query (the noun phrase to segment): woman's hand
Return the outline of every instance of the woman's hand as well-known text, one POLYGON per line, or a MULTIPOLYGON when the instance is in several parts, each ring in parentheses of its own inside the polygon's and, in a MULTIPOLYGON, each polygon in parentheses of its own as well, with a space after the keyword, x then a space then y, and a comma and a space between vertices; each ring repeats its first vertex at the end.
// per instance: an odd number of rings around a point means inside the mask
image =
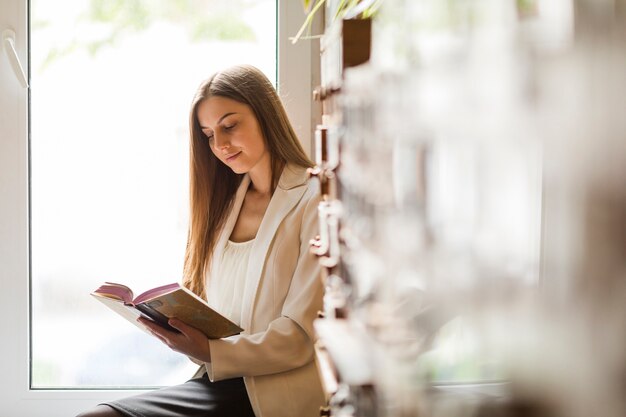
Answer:
POLYGON ((139 316, 138 321, 142 324, 156 337, 173 350, 194 358, 202 362, 211 362, 209 343, 208 338, 201 332, 197 329, 188 325, 177 319, 173 318, 168 321, 168 324, 179 331, 180 333, 170 331, 150 320, 139 316))

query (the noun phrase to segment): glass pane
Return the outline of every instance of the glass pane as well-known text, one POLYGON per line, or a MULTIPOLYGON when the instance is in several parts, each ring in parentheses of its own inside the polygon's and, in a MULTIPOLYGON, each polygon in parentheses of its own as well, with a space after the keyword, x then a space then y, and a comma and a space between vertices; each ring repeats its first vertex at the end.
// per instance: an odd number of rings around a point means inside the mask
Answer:
POLYGON ((197 85, 217 69, 236 63, 248 63, 259 67, 273 81, 276 76, 276 2, 272 0, 196 0, 192 1, 160 0, 65 0, 61 6, 58 2, 31 0, 31 59, 32 65, 31 126, 32 340, 32 384, 33 388, 149 386, 166 385, 183 381, 197 368, 187 358, 173 352, 114 313, 88 295, 104 281, 122 282, 137 292, 181 279, 187 225, 188 109, 197 85))

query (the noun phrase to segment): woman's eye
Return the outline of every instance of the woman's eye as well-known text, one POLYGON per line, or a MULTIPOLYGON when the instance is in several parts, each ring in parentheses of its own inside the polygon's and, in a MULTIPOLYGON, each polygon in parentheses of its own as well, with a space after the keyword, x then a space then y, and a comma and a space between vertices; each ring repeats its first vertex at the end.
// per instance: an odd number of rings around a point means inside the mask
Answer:
POLYGON ((224 130, 228 131, 233 129, 237 124, 238 123, 233 123, 233 124, 226 126, 224 126, 224 130))
POLYGON ((213 141, 214 135, 212 134, 209 135, 207 134, 204 135, 206 136, 208 141, 211 142, 213 141))

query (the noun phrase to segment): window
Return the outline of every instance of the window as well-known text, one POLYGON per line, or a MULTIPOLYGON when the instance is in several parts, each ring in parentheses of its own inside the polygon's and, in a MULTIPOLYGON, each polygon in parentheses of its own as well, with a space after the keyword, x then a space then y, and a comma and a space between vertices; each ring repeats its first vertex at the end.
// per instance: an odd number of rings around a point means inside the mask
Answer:
MULTIPOLYGON (((138 384, 162 385, 180 381, 189 375, 186 363, 151 340, 139 340, 139 332, 87 296, 103 280, 117 280, 134 284, 143 279, 146 286, 180 279, 186 219, 186 125, 191 97, 199 82, 219 66, 242 61, 241 57, 230 55, 231 47, 212 45, 222 53, 212 56, 205 42, 216 42, 214 37, 235 36, 229 30, 236 27, 240 36, 279 46, 266 55, 247 50, 246 57, 276 80, 294 125, 308 150, 311 125, 311 44, 303 41, 292 47, 287 37, 294 34, 303 20, 302 5, 296 2, 280 1, 272 13, 256 10, 251 16, 225 9, 221 10, 237 22, 228 26, 184 24, 176 30, 176 21, 185 21, 183 11, 169 9, 184 2, 94 1, 52 6, 41 0, 1 3, 0 13, 16 34, 15 46, 20 60, 30 74, 31 91, 19 87, 4 53, 0 57, 0 183, 0 259, 3 289, 0 293, 0 313, 5 319, 2 328, 7 340, 2 349, 2 397, 6 413, 14 415, 69 415, 103 400, 133 393, 88 388, 108 388, 138 384), (162 363, 161 380, 135 373, 141 362, 121 364, 113 352, 134 337, 143 350, 149 342, 162 363), (259 34, 253 26, 275 18, 274 34, 259 34), (187 62, 185 54, 197 55, 198 63, 187 62), (65 252, 82 263, 60 259, 65 252), (132 10, 120 12, 119 7, 133 5, 132 10), (27 37, 30 5, 30 43, 27 37), (116 371, 106 375, 97 368, 116 371), (165 125, 166 120, 174 120, 178 125, 165 125), (122 15, 120 24, 110 17, 122 15), (182 201, 182 207, 169 204, 182 201), (148 4, 153 10, 141 9, 148 4), (76 348, 81 345, 91 352, 76 348)), ((225 2, 203 2, 206 7, 225 2)))
POLYGON ((138 291, 180 280, 187 230, 188 106, 200 81, 221 67, 243 62, 258 66, 273 81, 276 73, 276 4, 274 0, 237 0, 229 2, 124 1, 110 0, 75 1, 72 7, 61 7, 43 0, 32 0, 31 5, 31 177, 32 387, 136 386, 171 385, 192 374, 197 367, 186 358, 171 351, 155 338, 141 332, 86 296, 105 280, 126 283, 138 291))

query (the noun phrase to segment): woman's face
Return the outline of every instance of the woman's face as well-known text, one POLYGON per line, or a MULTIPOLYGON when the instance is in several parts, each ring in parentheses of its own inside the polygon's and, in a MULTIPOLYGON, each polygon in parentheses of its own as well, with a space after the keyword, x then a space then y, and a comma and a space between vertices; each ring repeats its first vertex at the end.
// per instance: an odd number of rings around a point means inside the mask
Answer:
POLYGON ((259 124, 251 108, 247 105, 225 97, 214 96, 199 102, 196 113, 199 124, 209 143, 211 150, 217 158, 229 167, 236 173, 241 174, 249 172, 255 168, 262 161, 270 159, 259 124))

